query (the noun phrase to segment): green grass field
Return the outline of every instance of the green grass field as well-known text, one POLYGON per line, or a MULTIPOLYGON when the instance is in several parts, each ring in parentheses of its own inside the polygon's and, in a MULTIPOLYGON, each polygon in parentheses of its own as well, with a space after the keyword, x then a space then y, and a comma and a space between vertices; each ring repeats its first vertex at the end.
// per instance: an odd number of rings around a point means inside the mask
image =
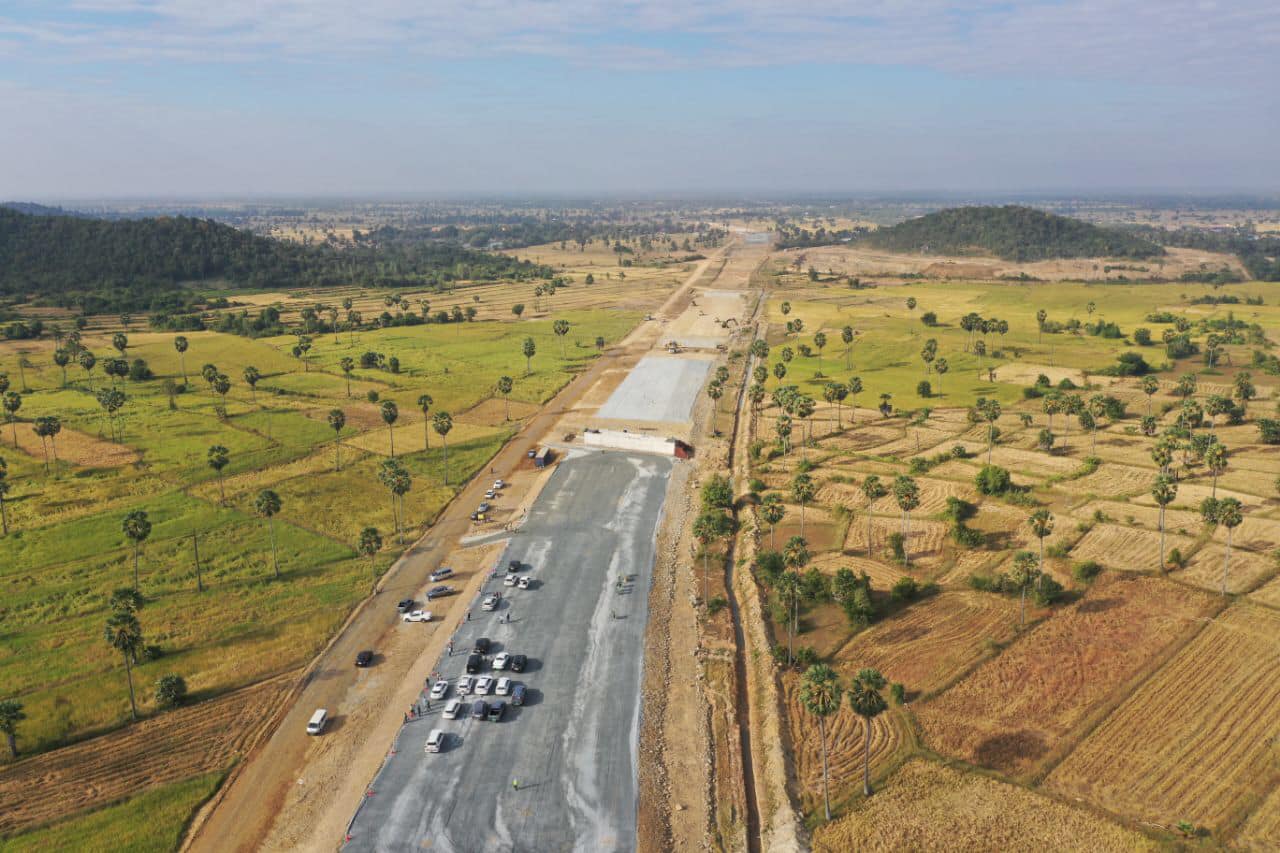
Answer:
POLYGON ((819 401, 824 383, 859 376, 866 389, 857 401, 860 406, 875 407, 882 393, 892 394, 896 408, 969 406, 978 395, 996 398, 1007 404, 1021 398, 1021 387, 1032 384, 1037 369, 1048 367, 1095 372, 1115 364, 1119 353, 1136 349, 1157 369, 1166 359, 1159 335, 1170 326, 1145 321, 1147 313, 1165 310, 1192 320, 1228 315, 1269 328, 1280 325, 1280 310, 1273 290, 1264 284, 1233 285, 1219 292, 1206 285, 1184 283, 1137 285, 1064 282, 996 283, 922 281, 853 291, 838 283, 812 283, 800 275, 766 277, 771 287, 768 318, 772 325, 770 365, 779 362, 782 346, 812 345, 815 332, 823 331, 829 340, 822 354, 822 378, 817 378, 819 358, 796 355, 788 365, 784 384, 798 384, 819 401), (1127 337, 1138 327, 1150 328, 1155 346, 1138 348, 1118 339, 1064 333, 1039 335, 1036 312, 1044 308, 1050 321, 1105 319, 1118 324, 1127 337), (971 312, 1008 321, 1009 333, 986 335, 986 358, 965 349, 969 334, 959 326, 960 317, 971 312), (1190 298, 1216 294, 1263 297, 1267 305, 1188 305, 1190 298), (947 375, 926 374, 920 353, 929 338, 938 341, 938 355, 949 362, 947 375), (848 324, 858 332, 848 369, 840 330, 848 324), (801 334, 784 336, 785 322, 799 318, 805 324, 801 334), (917 382, 928 379, 935 393, 929 400, 916 395, 917 382), (936 313, 938 325, 928 328, 919 319, 927 311, 936 313), (990 383, 986 369, 995 368, 996 382, 990 383), (790 314, 782 314, 782 302, 790 302, 790 314), (907 307, 908 297, 917 300, 914 310, 907 307))
MULTIPOLYGON (((147 602, 138 615, 147 641, 162 653, 134 669, 141 712, 152 713, 155 681, 166 672, 183 676, 196 697, 207 697, 301 665, 326 641, 393 558, 391 503, 375 474, 389 447, 388 430, 364 395, 372 389, 401 408, 394 435, 397 454, 414 479, 403 503, 410 532, 429 524, 467 478, 486 463, 519 424, 466 413, 495 394, 494 385, 503 374, 516 380, 511 400, 541 404, 596 355, 596 335, 614 343, 633 327, 639 314, 601 310, 565 313, 571 331, 562 339, 553 334, 550 320, 388 328, 338 337, 317 335, 306 366, 291 355, 293 336, 253 340, 210 332, 192 333, 184 362, 191 385, 170 404, 163 380, 183 380, 171 333, 131 333, 128 358, 143 357, 157 376, 152 381, 120 383, 129 397, 118 429, 137 462, 110 463, 110 428, 90 390, 109 381, 101 372, 68 367, 68 386, 52 359, 53 341, 11 343, 0 349, 0 368, 20 390, 19 356, 29 385, 18 419, 57 414, 65 427, 57 441, 61 462, 46 476, 37 444, 15 451, 7 423, 0 432, 0 455, 9 465, 11 535, 3 540, 0 675, 5 697, 23 702, 28 719, 19 726, 19 747, 29 753, 119 725, 128 718, 127 689, 120 658, 102 639, 109 592, 132 583, 132 549, 120 526, 129 510, 145 509, 154 528, 141 550, 140 579, 147 602), (457 422, 448 437, 450 485, 445 485, 443 448, 433 432, 428 450, 417 400, 423 392, 434 397, 431 412, 450 411, 457 422), (284 506, 275 521, 282 578, 274 580, 267 523, 253 512, 253 499, 263 487, 278 491, 284 506), (367 351, 398 357, 402 372, 357 368, 349 397, 339 361, 367 351), (203 364, 212 363, 232 380, 224 420, 214 411, 219 400, 198 375, 203 364), (377 526, 387 546, 372 566, 354 551, 360 531, 377 526), (334 435, 325 418, 333 407, 346 411, 341 471, 334 471, 334 435), (214 443, 229 448, 231 459, 221 486, 205 455, 214 443), (198 535, 205 592, 197 593, 192 536, 198 535), (521 343, 533 336, 538 350, 527 378, 521 343), (254 395, 242 377, 250 364, 265 374, 254 395)), ((90 335, 84 342, 101 360, 113 356, 109 339, 90 335)))

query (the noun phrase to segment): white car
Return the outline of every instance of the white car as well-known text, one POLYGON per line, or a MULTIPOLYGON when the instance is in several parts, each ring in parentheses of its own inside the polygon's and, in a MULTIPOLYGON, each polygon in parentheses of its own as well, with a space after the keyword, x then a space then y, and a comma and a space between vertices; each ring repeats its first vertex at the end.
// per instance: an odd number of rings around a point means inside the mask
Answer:
POLYGON ((500 479, 496 479, 493 484, 493 490, 499 490, 505 488, 506 484, 504 480, 500 479))
POLYGON ((531 585, 532 580, 530 576, 522 576, 518 579, 517 584, 518 588, 523 589, 529 589, 531 585))
POLYGON ((488 595, 482 600, 481 609, 485 611, 492 611, 496 609, 498 601, 497 597, 493 595, 488 595))
POLYGON ((461 699, 453 698, 447 703, 443 711, 443 719, 456 720, 463 710, 463 703, 461 699))
POLYGON ((484 493, 484 497, 488 500, 492 500, 496 499, 497 495, 497 491, 490 489, 484 493))
POLYGON ((474 688, 474 695, 489 695, 493 686, 493 678, 489 676, 481 676, 476 681, 474 688))
POLYGON ((431 611, 416 610, 403 614, 402 622, 428 622, 432 621, 432 615, 431 611))
POLYGON ((498 679, 495 690, 496 695, 505 696, 509 695, 512 687, 512 680, 507 677, 502 677, 498 679))
POLYGON ((431 689, 430 694, 430 698, 434 700, 439 700, 444 698, 448 693, 450 685, 448 680, 444 679, 438 679, 431 689))
POLYGON ((436 582, 452 576, 454 573, 452 568, 448 567, 441 567, 431 573, 430 578, 431 582, 436 582))
POLYGON ((465 696, 472 693, 474 685, 474 678, 468 675, 464 675, 457 681, 457 691, 460 696, 465 696))
POLYGON ((510 655, 504 651, 495 656, 492 666, 494 670, 504 670, 508 668, 510 661, 510 655))
POLYGON ((504 579, 504 585, 510 587, 514 587, 517 585, 518 579, 515 575, 507 575, 504 579))

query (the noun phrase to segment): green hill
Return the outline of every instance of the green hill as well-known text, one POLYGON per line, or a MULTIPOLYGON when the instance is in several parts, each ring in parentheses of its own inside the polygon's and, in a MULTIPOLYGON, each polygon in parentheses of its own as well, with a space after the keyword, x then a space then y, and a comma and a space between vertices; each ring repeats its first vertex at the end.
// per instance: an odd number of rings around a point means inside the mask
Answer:
POLYGON ((858 242, 890 251, 957 255, 981 253, 994 255, 1005 260, 1021 262, 1062 258, 1101 257, 1138 259, 1161 255, 1165 251, 1159 246, 1143 238, 1023 206, 1008 205, 961 207, 942 210, 866 234, 858 242))
POLYGON ((429 241, 382 243, 367 239, 349 247, 307 246, 261 237, 217 222, 180 216, 112 221, 63 215, 31 215, 0 206, 0 297, 73 307, 88 313, 111 311, 172 310, 191 303, 193 285, 261 289, 348 284, 381 287, 436 287, 455 280, 548 277, 551 271, 510 257, 470 250, 449 242, 429 241))

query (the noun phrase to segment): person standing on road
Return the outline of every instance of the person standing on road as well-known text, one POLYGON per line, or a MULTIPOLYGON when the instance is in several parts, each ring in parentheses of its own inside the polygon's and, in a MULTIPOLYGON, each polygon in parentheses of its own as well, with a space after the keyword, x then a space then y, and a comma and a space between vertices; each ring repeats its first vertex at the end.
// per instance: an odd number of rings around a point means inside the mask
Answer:
POLYGON ((470 610, 466 611, 466 621, 470 621, 471 617, 470 610))
POLYGON ((514 790, 518 791, 519 788, 518 779, 513 779, 512 783, 513 787, 513 791, 514 790))

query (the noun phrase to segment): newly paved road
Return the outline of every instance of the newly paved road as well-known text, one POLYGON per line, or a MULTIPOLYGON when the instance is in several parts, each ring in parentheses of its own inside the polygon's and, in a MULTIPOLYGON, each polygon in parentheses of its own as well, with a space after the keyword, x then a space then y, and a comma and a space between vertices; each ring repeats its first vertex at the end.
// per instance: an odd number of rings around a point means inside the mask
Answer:
POLYGON ((636 843, 637 759, 644 630, 657 527, 673 462, 660 457, 606 452, 574 456, 561 462, 500 561, 520 560, 538 583, 524 591, 491 580, 487 589, 503 591, 502 607, 488 614, 475 607, 455 638, 455 655, 441 660, 438 672, 454 681, 465 672, 466 654, 476 637, 489 637, 496 652, 525 653, 531 661, 525 674, 512 676, 528 686, 527 706, 509 709, 502 723, 441 719, 439 702, 426 716, 407 725, 357 817, 346 850, 551 851, 633 850, 636 843), (445 752, 427 755, 423 748, 430 729, 439 727, 449 733, 445 752), (613 586, 620 575, 631 579, 620 593, 613 586))

